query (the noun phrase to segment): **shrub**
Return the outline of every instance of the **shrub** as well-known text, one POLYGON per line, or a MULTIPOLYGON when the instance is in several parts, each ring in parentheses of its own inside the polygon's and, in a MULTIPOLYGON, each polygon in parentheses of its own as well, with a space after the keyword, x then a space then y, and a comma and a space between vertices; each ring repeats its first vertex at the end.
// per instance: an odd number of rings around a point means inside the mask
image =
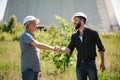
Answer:
POLYGON ((0 21, 0 32, 4 32, 7 26, 7 23, 2 21, 0 21))
POLYGON ((2 40, 12 41, 12 37, 11 34, 10 34, 6 32, 2 32, 1 34, 0 32, 0 40, 1 40, 4 41, 2 40))
POLYGON ((16 18, 14 14, 13 16, 11 16, 8 23, 2 22, 1 20, 0 25, 0 34, 1 32, 0 36, 0 40, 11 40, 9 41, 14 40, 12 41, 16 40, 19 40, 19 38, 21 34, 24 30, 22 29, 24 28, 23 25, 22 25, 18 23, 16 18))

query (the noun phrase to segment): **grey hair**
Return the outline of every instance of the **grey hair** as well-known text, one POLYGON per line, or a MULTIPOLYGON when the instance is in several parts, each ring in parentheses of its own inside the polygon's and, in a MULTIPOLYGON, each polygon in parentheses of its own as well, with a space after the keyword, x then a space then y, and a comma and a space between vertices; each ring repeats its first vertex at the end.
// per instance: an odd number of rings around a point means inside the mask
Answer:
POLYGON ((24 25, 26 28, 30 25, 28 24, 32 21, 29 21, 24 24, 24 25))

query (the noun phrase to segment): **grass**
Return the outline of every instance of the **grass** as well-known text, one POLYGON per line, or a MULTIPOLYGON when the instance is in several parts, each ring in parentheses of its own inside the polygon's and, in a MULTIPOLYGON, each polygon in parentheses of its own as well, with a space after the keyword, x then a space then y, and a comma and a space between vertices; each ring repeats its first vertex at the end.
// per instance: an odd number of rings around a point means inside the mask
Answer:
MULTIPOLYGON (((120 53, 120 34, 118 33, 116 34, 107 34, 101 35, 102 40, 104 45, 106 49, 105 56, 106 71, 103 73, 99 70, 100 60, 99 52, 97 58, 97 63, 99 76, 99 80, 119 80, 120 78, 120 63, 119 65, 120 57, 119 59, 120 53)), ((21 80, 20 63, 20 51, 19 42, 15 41, 0 41, 0 80, 21 80)), ((41 80, 76 80, 76 75, 75 68, 76 70, 75 65, 76 65, 74 61, 74 64, 64 73, 63 73, 55 68, 55 67, 50 61, 44 60, 41 59, 41 65, 43 74, 43 78, 42 76, 41 80)))
POLYGON ((19 43, 18 42, 6 41, 0 41, 0 80, 21 80, 20 77, 20 52, 19 43))

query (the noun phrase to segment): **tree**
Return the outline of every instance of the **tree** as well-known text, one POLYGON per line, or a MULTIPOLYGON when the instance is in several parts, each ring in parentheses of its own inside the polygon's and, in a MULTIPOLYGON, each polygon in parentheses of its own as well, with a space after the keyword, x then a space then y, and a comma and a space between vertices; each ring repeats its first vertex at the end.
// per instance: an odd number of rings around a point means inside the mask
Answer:
POLYGON ((18 23, 15 15, 13 15, 9 18, 11 19, 9 20, 7 28, 6 27, 6 32, 11 33, 9 34, 14 34, 16 30, 16 27, 18 23))
POLYGON ((5 28, 7 27, 7 23, 6 23, 2 21, 0 21, 0 32, 5 32, 5 28))

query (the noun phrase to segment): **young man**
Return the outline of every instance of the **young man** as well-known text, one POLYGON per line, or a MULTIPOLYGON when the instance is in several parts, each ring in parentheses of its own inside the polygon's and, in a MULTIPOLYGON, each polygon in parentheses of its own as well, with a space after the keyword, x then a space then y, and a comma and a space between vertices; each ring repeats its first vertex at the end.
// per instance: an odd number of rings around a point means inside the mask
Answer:
POLYGON ((55 47, 49 46, 43 43, 41 43, 35 40, 33 32, 35 32, 37 27, 38 22, 39 24, 39 19, 35 18, 37 17, 32 16, 28 16, 24 18, 23 23, 26 29, 24 33, 21 35, 20 39, 21 55, 21 65, 22 79, 25 80, 38 80, 38 76, 41 77, 42 75, 42 73, 40 67, 40 60, 39 62, 40 58, 40 54, 39 49, 50 50, 51 50, 55 51, 55 47))
POLYGON ((72 53, 75 47, 77 50, 77 61, 76 68, 77 80, 87 80, 87 75, 89 79, 90 80, 98 80, 98 73, 97 71, 95 59, 97 55, 96 52, 96 44, 98 48, 100 53, 101 59, 100 70, 101 68, 102 72, 106 69, 104 61, 104 52, 105 50, 103 45, 97 32, 88 28, 85 27, 86 21, 88 20, 87 16, 83 13, 82 12, 78 12, 73 16, 73 20, 75 27, 75 28, 77 31, 76 33, 72 34, 71 39, 71 41, 67 48, 61 48, 61 51, 67 53, 72 53))

